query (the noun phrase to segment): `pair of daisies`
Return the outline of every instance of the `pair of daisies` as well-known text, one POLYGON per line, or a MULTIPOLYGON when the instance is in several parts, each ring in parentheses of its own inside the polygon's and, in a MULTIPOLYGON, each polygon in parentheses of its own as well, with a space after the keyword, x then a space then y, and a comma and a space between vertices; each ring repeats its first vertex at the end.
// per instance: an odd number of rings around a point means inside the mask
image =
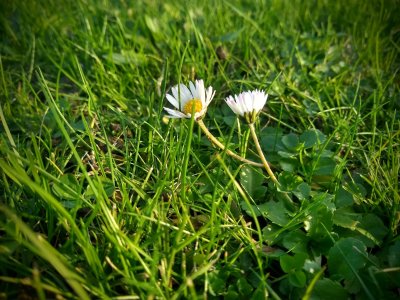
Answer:
MULTIPOLYGON (((176 109, 164 108, 168 113, 170 118, 191 118, 193 112, 194 114, 194 120, 201 120, 207 111, 208 106, 211 102, 215 94, 215 90, 211 86, 205 89, 203 80, 196 80, 194 83, 190 81, 188 87, 182 84, 172 87, 172 95, 168 94, 166 96, 167 99, 176 109)), ((225 99, 226 102, 235 114, 244 117, 246 121, 250 124, 254 123, 258 114, 264 106, 267 100, 268 95, 264 91, 258 90, 242 92, 238 95, 230 96, 225 99)))
POLYGON ((243 117, 247 122, 259 156, 262 162, 261 164, 247 159, 239 155, 228 149, 211 134, 205 125, 202 120, 215 94, 215 92, 211 86, 205 89, 203 80, 196 80, 194 83, 189 81, 189 87, 182 84, 172 87, 172 95, 168 94, 166 96, 167 99, 176 109, 164 108, 168 113, 170 118, 191 118, 193 113, 195 119, 200 127, 210 140, 217 146, 223 150, 225 150, 227 154, 244 163, 256 166, 264 166, 270 177, 279 188, 280 184, 272 171, 263 153, 256 134, 254 124, 259 113, 265 105, 268 96, 264 91, 260 90, 249 91, 243 92, 237 95, 227 97, 225 101, 235 114, 243 117))

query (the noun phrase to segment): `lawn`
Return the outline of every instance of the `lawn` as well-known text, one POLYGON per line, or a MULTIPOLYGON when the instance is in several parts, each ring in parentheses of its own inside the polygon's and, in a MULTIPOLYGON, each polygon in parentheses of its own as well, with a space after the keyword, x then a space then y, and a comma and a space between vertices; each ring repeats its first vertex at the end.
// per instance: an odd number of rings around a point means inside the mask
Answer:
POLYGON ((399 183, 400 159, 400 25, 399 2, 395 0, 369 1, 244 0, 240 1, 68 0, 18 0, 0 2, 0 299, 387 299, 400 299, 399 183), (172 96, 180 97, 190 83, 199 84, 201 80, 216 93, 209 104, 198 117, 191 117, 198 107, 193 106, 188 118, 169 118, 172 96), (225 101, 230 96, 256 90, 268 93, 268 99, 259 112, 237 116, 225 101))

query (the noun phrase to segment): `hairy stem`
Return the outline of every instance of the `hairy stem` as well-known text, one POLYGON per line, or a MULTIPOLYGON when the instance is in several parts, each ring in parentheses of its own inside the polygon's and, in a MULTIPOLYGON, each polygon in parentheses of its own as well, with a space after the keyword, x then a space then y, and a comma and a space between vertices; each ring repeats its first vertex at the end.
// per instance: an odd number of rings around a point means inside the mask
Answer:
POLYGON ((263 167, 263 164, 254 162, 254 161, 249 160, 240 156, 228 149, 220 142, 215 138, 207 128, 202 120, 198 120, 197 122, 200 127, 204 133, 209 139, 210 141, 221 149, 225 151, 229 155, 238 160, 244 163, 260 167, 263 167))
POLYGON ((260 157, 264 167, 271 178, 278 187, 280 186, 280 183, 279 182, 272 171, 266 159, 259 143, 257 135, 255 131, 255 128, 253 123, 250 123, 249 125, 251 133, 253 139, 258 153, 260 157))

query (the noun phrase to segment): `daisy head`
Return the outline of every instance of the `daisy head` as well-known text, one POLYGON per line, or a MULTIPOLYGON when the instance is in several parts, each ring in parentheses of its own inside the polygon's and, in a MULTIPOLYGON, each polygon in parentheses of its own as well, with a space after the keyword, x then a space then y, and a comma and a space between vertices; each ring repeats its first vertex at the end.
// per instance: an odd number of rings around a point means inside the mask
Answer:
POLYGON ((253 91, 249 91, 243 92, 238 95, 230 96, 225 99, 226 102, 235 114, 239 115, 245 118, 246 122, 250 124, 255 122, 258 115, 264 106, 267 100, 268 96, 264 91, 260 90, 255 90, 253 91))
POLYGON ((190 81, 189 84, 189 88, 183 84, 172 87, 172 95, 168 94, 166 96, 167 100, 176 108, 172 109, 164 107, 164 109, 169 113, 168 118, 191 118, 193 112, 194 114, 194 119, 197 120, 201 119, 205 115, 208 106, 212 100, 214 96, 215 92, 211 86, 205 89, 203 80, 196 80, 194 83, 190 81))

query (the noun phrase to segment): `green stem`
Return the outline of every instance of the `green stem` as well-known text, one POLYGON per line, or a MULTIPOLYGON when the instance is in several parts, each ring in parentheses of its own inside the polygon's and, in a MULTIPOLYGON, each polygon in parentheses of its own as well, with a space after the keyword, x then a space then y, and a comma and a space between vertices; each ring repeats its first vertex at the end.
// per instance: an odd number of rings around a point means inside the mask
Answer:
POLYGON ((280 183, 279 182, 272 171, 266 159, 259 143, 257 135, 255 131, 255 128, 253 123, 250 123, 249 125, 251 133, 253 139, 258 153, 260 157, 264 167, 271 178, 278 187, 280 186, 280 183))
POLYGON ((215 138, 207 128, 202 120, 198 120, 197 122, 200 127, 204 133, 209 139, 211 142, 223 150, 226 151, 227 154, 244 163, 260 167, 263 167, 263 164, 257 163, 249 160, 240 156, 228 149, 220 142, 215 138))
MULTIPOLYGON (((267 172, 271 178, 278 188, 282 187, 281 186, 270 167, 266 159, 259 143, 257 135, 255 131, 255 128, 253 123, 249 123, 250 131, 259 155, 267 172)), ((290 209, 294 209, 294 205, 292 200, 288 194, 284 192, 283 192, 286 202, 286 203, 290 209)))

